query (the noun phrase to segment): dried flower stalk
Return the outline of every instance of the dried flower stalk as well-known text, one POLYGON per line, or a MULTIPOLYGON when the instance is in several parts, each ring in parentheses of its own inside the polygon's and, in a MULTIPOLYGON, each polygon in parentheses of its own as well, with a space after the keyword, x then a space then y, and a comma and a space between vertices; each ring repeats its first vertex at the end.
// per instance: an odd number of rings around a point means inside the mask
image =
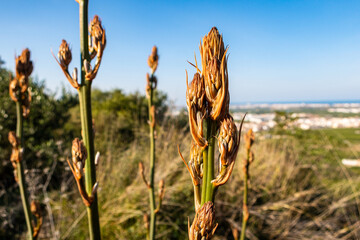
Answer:
POLYGON ((244 185, 243 202, 243 213, 242 226, 240 240, 245 240, 247 222, 249 217, 248 204, 248 182, 250 178, 249 172, 249 168, 250 164, 254 161, 254 154, 251 148, 254 143, 255 139, 254 133, 253 133, 252 129, 250 129, 245 136, 246 157, 243 162, 244 185))
POLYGON ((186 97, 190 130, 193 140, 190 152, 190 160, 187 165, 179 150, 179 153, 191 176, 194 189, 194 199, 196 215, 193 223, 189 231, 189 239, 211 239, 216 229, 214 222, 214 213, 209 221, 201 220, 203 215, 204 208, 211 212, 215 212, 213 204, 215 196, 216 189, 227 182, 230 177, 234 167, 240 143, 241 130, 244 119, 243 117, 239 130, 229 112, 229 103, 230 99, 228 87, 227 50, 224 46, 223 39, 216 28, 214 26, 209 33, 204 37, 200 43, 201 64, 202 70, 199 68, 195 56, 195 64, 190 64, 195 67, 196 72, 191 83, 188 83, 188 77, 186 71, 186 82, 187 86, 186 97), (219 168, 215 177, 215 155, 214 157, 216 139, 217 140, 220 154, 219 163, 219 168))
POLYGON ((105 30, 102 25, 100 18, 96 14, 88 26, 88 0, 76 0, 79 4, 80 30, 80 49, 81 55, 80 68, 81 70, 79 76, 76 67, 71 76, 68 69, 72 59, 71 50, 67 42, 63 40, 60 46, 58 56, 59 60, 54 56, 60 67, 68 80, 73 87, 78 90, 79 95, 82 135, 83 142, 86 148, 87 157, 80 161, 74 161, 74 153, 73 156, 73 163, 68 162, 76 180, 80 193, 87 208, 90 239, 101 239, 99 217, 97 199, 97 188, 98 184, 96 180, 95 156, 94 145, 94 129, 91 108, 91 85, 97 74, 102 60, 104 50, 106 46, 106 37, 105 30), (94 66, 90 62, 96 58, 94 66), (85 172, 82 173, 84 167, 85 172))
POLYGON ((157 48, 156 46, 153 46, 151 55, 148 58, 148 65, 151 71, 151 75, 147 74, 146 77, 147 84, 146 85, 146 95, 148 100, 149 118, 148 122, 150 129, 150 174, 149 181, 147 181, 144 172, 144 167, 142 163, 139 163, 139 171, 142 178, 149 191, 150 205, 150 221, 148 221, 147 233, 148 239, 152 240, 155 239, 156 231, 156 215, 159 211, 161 207, 162 201, 164 197, 164 193, 165 185, 164 180, 159 181, 159 191, 158 196, 159 198, 157 208, 155 201, 154 179, 155 171, 155 139, 154 132, 155 134, 156 116, 156 109, 154 103, 154 93, 156 89, 157 85, 157 79, 154 74, 158 66, 158 62, 159 58, 157 48))
POLYGON ((12 147, 12 151, 10 160, 14 169, 14 177, 19 186, 20 193, 24 210, 24 213, 28 231, 27 235, 28 239, 35 239, 39 233, 40 227, 38 228, 32 226, 32 217, 31 210, 26 190, 26 186, 23 163, 24 146, 23 131, 23 124, 24 118, 27 118, 30 112, 31 94, 29 86, 29 77, 33 70, 33 64, 30 59, 31 55, 29 49, 24 49, 21 54, 15 58, 15 63, 16 73, 14 78, 10 77, 11 79, 9 85, 9 93, 12 100, 16 102, 17 123, 16 132, 9 132, 8 139, 12 147))

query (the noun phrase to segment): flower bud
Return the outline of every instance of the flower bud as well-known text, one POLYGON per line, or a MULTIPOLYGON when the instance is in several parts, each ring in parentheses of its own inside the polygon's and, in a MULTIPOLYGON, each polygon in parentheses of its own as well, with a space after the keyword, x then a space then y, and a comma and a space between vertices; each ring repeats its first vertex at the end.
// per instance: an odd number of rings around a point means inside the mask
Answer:
POLYGON ((201 179, 203 175, 202 170, 202 162, 203 164, 202 155, 202 151, 200 147, 196 144, 193 141, 192 143, 190 153, 190 159, 189 164, 193 173, 195 177, 200 180, 201 179))
POLYGON ((82 170, 85 165, 85 161, 87 157, 87 151, 84 145, 82 140, 80 140, 77 138, 75 138, 72 143, 72 160, 75 172, 76 178, 80 179, 82 174, 82 170))
POLYGON ((213 236, 215 232, 218 225, 219 224, 215 224, 215 208, 214 204, 210 201, 205 203, 204 203, 202 207, 198 210, 195 216, 195 218, 190 228, 189 229, 189 239, 192 240, 210 240, 213 236))
POLYGON ((149 229, 149 218, 148 214, 144 214, 143 217, 144 225, 147 230, 149 229))
POLYGON ((228 83, 227 60, 226 55, 227 49, 225 49, 222 37, 219 33, 216 27, 213 27, 209 33, 204 37, 202 42, 200 46, 200 51, 202 62, 202 73, 204 77, 205 86, 206 94, 206 98, 209 103, 211 108, 210 115, 213 120, 218 120, 225 116, 228 112, 229 93, 228 92, 228 83))
POLYGON ((249 130, 245 136, 245 146, 247 150, 251 150, 250 149, 252 146, 255 140, 255 136, 252 129, 249 129, 249 130))
POLYGON ((164 196, 165 191, 164 193, 165 187, 165 183, 163 179, 159 182, 159 196, 162 200, 164 196))
POLYGON ((37 201, 33 200, 31 203, 30 208, 31 212, 37 219, 40 218, 41 214, 41 212, 40 203, 37 201))
POLYGON ((19 101, 19 97, 20 89, 19 82, 15 77, 14 79, 10 81, 9 86, 9 92, 10 96, 13 101, 17 102, 19 101))
POLYGON ((240 125, 239 132, 237 129, 233 119, 230 115, 226 115, 221 123, 219 135, 218 140, 220 156, 220 169, 221 169, 219 173, 215 179, 211 181, 215 187, 220 186, 226 183, 230 177, 235 164, 235 162, 237 155, 240 143, 240 138, 242 126, 245 118, 246 114, 245 114, 240 125))
POLYGON ((84 62, 84 66, 86 74, 91 74, 92 70, 92 69, 91 65, 89 61, 85 59, 84 62))
POLYGON ((31 93, 28 88, 27 94, 24 93, 22 96, 22 113, 24 118, 27 118, 30 112, 31 95, 31 93))
POLYGON ((218 144, 219 148, 221 163, 223 165, 228 165, 233 161, 235 160, 237 153, 239 145, 239 143, 238 132, 235 124, 233 118, 229 115, 225 117, 221 124, 220 129, 218 140, 218 144))
POLYGON ((102 26, 100 18, 96 15, 95 15, 89 26, 89 31, 92 41, 91 43, 97 53, 102 52, 105 47, 106 43, 106 40, 105 31, 102 26))
POLYGON ((29 49, 27 48, 22 51, 22 54, 15 59, 16 65, 16 76, 19 80, 22 76, 23 77, 26 79, 29 77, 33 70, 33 64, 31 60, 30 59, 31 54, 29 49))
POLYGON ((20 143, 20 141, 18 137, 16 135, 14 131, 10 131, 8 135, 8 139, 10 143, 13 147, 14 148, 15 148, 19 147, 20 143))
POLYGON ((72 60, 72 54, 69 46, 67 42, 63 39, 61 44, 59 48, 58 56, 60 63, 61 67, 65 69, 67 69, 69 65, 72 60))
POLYGON ((77 83, 78 79, 78 72, 76 66, 73 71, 72 76, 73 81, 77 83))
POLYGON ((100 183, 96 182, 93 187, 92 189, 91 196, 94 196, 97 192, 99 184, 100 183))
POLYGON ((194 141, 203 149, 207 145, 207 140, 203 136, 203 119, 206 115, 206 108, 205 95, 204 82, 202 77, 199 73, 195 73, 192 82, 188 85, 188 79, 186 79, 187 86, 186 99, 189 116, 190 131, 192 135, 194 141))
POLYGON ((154 73, 156 71, 158 64, 159 57, 157 51, 157 47, 155 46, 153 46, 151 55, 148 58, 148 64, 151 69, 152 73, 154 73))

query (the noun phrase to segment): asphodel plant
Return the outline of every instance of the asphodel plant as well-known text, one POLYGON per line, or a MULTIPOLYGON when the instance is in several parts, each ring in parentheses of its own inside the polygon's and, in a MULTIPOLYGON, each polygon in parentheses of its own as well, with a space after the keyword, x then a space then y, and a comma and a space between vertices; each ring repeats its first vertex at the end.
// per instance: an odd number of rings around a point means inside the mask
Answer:
POLYGON ((164 196, 164 190, 165 186, 163 178, 159 183, 158 194, 158 203, 156 206, 155 195, 154 183, 155 167, 155 131, 156 119, 155 115, 156 111, 154 103, 154 96, 157 85, 157 79, 155 75, 154 75, 158 65, 159 57, 157 51, 157 47, 153 46, 151 55, 148 58, 148 64, 152 73, 146 75, 147 80, 146 89, 146 94, 148 101, 149 117, 150 141, 150 153, 149 176, 149 181, 145 178, 144 167, 142 162, 139 163, 139 170, 143 180, 147 187, 149 192, 150 222, 147 214, 144 215, 144 219, 145 225, 147 229, 147 238, 151 240, 155 239, 156 229, 156 215, 160 209, 162 201, 164 196))
POLYGON ((228 86, 227 53, 228 48, 225 49, 222 36, 214 26, 209 33, 203 38, 200 44, 201 65, 202 69, 200 71, 195 57, 195 64, 192 64, 196 69, 192 82, 188 85, 188 78, 186 73, 187 92, 186 90, 186 100, 189 118, 190 131, 193 139, 190 150, 190 159, 188 165, 181 154, 179 148, 179 153, 187 168, 191 175, 194 191, 195 218, 188 230, 189 240, 208 240, 212 238, 217 227, 215 216, 215 207, 214 203, 216 190, 228 181, 233 170, 239 147, 241 130, 243 119, 238 130, 233 119, 229 112, 229 103, 230 99, 228 86), (219 151, 218 168, 215 170, 215 151, 217 141, 219 151))
POLYGON ((14 78, 10 77, 9 91, 11 99, 16 103, 16 110, 17 118, 16 133, 12 131, 8 133, 8 139, 12 147, 12 151, 10 160, 14 169, 14 177, 19 186, 20 193, 28 231, 27 235, 28 239, 36 239, 38 235, 42 222, 39 205, 37 204, 36 215, 33 210, 33 203, 30 208, 29 200, 25 181, 23 161, 24 157, 24 148, 23 125, 24 119, 28 117, 30 112, 31 92, 29 85, 29 77, 33 70, 33 64, 30 58, 30 53, 29 49, 24 49, 21 55, 16 57, 15 62, 15 71, 16 73, 14 78), (33 221, 34 216, 36 221, 33 226, 33 221))
POLYGON ((248 205, 248 183, 250 178, 249 169, 250 165, 254 160, 254 154, 251 148, 255 140, 255 137, 253 132, 251 128, 245 136, 246 157, 243 162, 244 185, 243 200, 243 215, 242 224, 241 235, 240 240, 245 240, 246 236, 246 230, 247 222, 249 218, 249 213, 247 203, 248 205))
POLYGON ((106 39, 105 30, 102 25, 99 17, 96 14, 88 27, 88 0, 76 0, 79 4, 80 34, 80 53, 81 58, 80 65, 80 77, 75 67, 72 76, 69 72, 69 65, 72 59, 72 54, 68 43, 63 39, 58 52, 58 61, 54 56, 66 77, 72 86, 78 90, 80 108, 82 140, 74 139, 72 147, 72 163, 68 161, 70 167, 76 180, 80 194, 87 208, 90 239, 101 239, 99 218, 97 196, 97 188, 98 184, 96 180, 95 156, 94 145, 94 132, 91 108, 91 85, 97 74, 99 69, 106 44, 106 39), (94 66, 90 62, 96 58, 94 66))

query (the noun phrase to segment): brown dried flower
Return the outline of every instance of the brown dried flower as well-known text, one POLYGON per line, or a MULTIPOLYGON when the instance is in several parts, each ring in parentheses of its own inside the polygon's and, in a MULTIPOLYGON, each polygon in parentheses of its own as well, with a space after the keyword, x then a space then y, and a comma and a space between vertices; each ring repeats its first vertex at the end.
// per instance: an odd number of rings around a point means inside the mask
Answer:
POLYGON ((235 160, 234 158, 236 157, 239 145, 240 140, 236 126, 233 119, 229 114, 228 116, 224 118, 221 124, 220 129, 218 140, 218 144, 219 148, 221 164, 223 165, 227 165, 231 164, 231 162, 235 160))
POLYGON ((213 27, 208 34, 204 37, 202 42, 200 46, 200 51, 202 62, 202 74, 204 77, 206 94, 206 98, 209 103, 211 108, 210 115, 213 120, 217 120, 220 119, 228 113, 229 103, 228 83, 227 60, 226 54, 227 50, 224 46, 223 40, 216 27, 213 27))
POLYGON ((16 65, 16 78, 19 79, 24 78, 25 82, 22 84, 27 84, 27 80, 33 70, 33 64, 31 60, 30 59, 30 52, 28 48, 27 48, 23 50, 20 56, 19 56, 15 59, 16 65))
POLYGON ((154 73, 156 71, 158 64, 159 57, 157 51, 157 47, 155 46, 153 46, 151 55, 148 58, 148 64, 151 69, 152 73, 154 73))
POLYGON ((31 212, 36 218, 40 218, 41 214, 40 203, 37 201, 33 200, 31 203, 30 208, 31 212))
POLYGON ((85 161, 87 157, 87 151, 84 145, 82 140, 80 140, 77 138, 75 138, 72 143, 72 160, 74 168, 75 173, 75 177, 78 179, 81 179, 83 167, 85 166, 85 161))
POLYGON ((71 50, 68 43, 63 39, 61 44, 59 48, 58 57, 60 62, 60 66, 65 69, 68 69, 68 67, 70 63, 72 60, 72 55, 71 50))
POLYGON ((8 139, 11 145, 15 148, 19 147, 20 143, 20 141, 18 137, 17 137, 15 132, 14 131, 10 131, 8 135, 8 139))
POLYGON ((91 39, 90 43, 91 45, 98 54, 104 50, 106 43, 106 39, 105 30, 102 26, 100 18, 96 15, 95 15, 89 26, 89 31, 91 39))
POLYGON ((244 116, 240 125, 239 132, 237 129, 235 123, 233 119, 229 114, 223 120, 220 127, 220 131, 218 140, 220 156, 220 172, 216 178, 212 182, 214 186, 221 186, 227 182, 232 172, 234 166, 238 151, 240 143, 240 139, 242 126, 245 116, 244 116))
POLYGON ((159 183, 159 198, 162 199, 164 198, 165 190, 165 183, 163 179, 161 179, 159 183))
POLYGON ((203 119, 206 115, 206 109, 205 94, 204 81, 202 77, 199 73, 195 73, 192 82, 188 85, 188 77, 186 74, 186 78, 187 88, 186 97, 187 107, 189 115, 189 119, 190 131, 195 142, 202 148, 207 147, 207 140, 203 136, 203 119))
POLYGON ((249 129, 246 135, 245 136, 245 145, 247 150, 251 150, 250 149, 252 146, 255 140, 255 136, 252 129, 249 129))
POLYGON ((195 218, 191 226, 188 227, 189 239, 192 240, 210 240, 213 236, 215 232, 218 225, 217 222, 215 225, 215 208, 214 204, 210 201, 205 203, 204 204, 197 212, 195 216, 195 218))

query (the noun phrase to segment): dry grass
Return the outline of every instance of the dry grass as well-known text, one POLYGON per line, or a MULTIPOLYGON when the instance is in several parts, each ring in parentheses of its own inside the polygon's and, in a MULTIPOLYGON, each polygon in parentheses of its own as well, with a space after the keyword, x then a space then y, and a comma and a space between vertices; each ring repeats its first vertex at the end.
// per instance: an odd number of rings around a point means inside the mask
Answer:
MULTIPOLYGON (((255 161, 252 165, 250 173, 251 177, 249 197, 250 218, 248 224, 247 235, 248 239, 360 239, 359 205, 358 205, 360 178, 339 165, 324 164, 325 159, 318 159, 319 164, 312 164, 300 154, 304 149, 297 139, 289 136, 278 139, 260 140, 254 144, 255 161), (337 181, 330 178, 337 176, 337 181)), ((100 217, 103 239, 144 239, 146 233, 143 223, 143 214, 148 210, 147 190, 138 174, 137 164, 140 160, 147 164, 148 146, 147 131, 139 130, 133 144, 124 152, 109 143, 98 168, 100 186, 99 203, 100 217)), ((157 130, 157 171, 155 181, 156 185, 162 178, 166 179, 167 184, 163 206, 158 215, 158 239, 185 239, 187 235, 187 217, 192 218, 194 213, 191 179, 177 154, 176 144, 179 143, 184 155, 189 156, 190 135, 186 132, 170 127, 157 130)), ((78 198, 74 180, 63 183, 62 193, 54 192, 49 195, 55 219, 55 225, 61 236, 70 239, 85 239, 87 228, 84 206, 78 198)), ((226 186, 219 190, 216 202, 216 211, 219 228, 214 239, 232 239, 232 227, 241 230, 242 204, 241 160, 244 156, 244 149, 242 145, 233 175, 226 186)), ((52 230, 47 227, 43 234, 52 230)), ((330 147, 332 142, 323 142, 330 147)))

